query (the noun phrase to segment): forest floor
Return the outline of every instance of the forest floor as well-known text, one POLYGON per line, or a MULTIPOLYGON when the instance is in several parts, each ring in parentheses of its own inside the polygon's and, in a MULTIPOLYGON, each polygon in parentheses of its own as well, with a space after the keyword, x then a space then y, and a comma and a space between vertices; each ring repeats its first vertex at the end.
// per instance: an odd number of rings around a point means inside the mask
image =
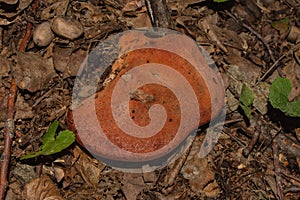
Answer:
POLYGON ((76 76, 81 65, 90 51, 102 41, 123 31, 152 26, 145 0, 93 0, 89 1, 63 0, 33 1, 29 0, 0 0, 0 120, 1 188, 6 200, 23 199, 144 199, 150 200, 166 199, 300 199, 300 118, 289 116, 278 109, 273 108, 269 100, 269 93, 272 82, 279 77, 287 78, 293 84, 288 101, 300 101, 300 0, 231 0, 224 2, 217 2, 201 0, 167 0, 167 5, 175 30, 189 36, 205 49, 215 63, 224 83, 226 98, 226 117, 218 140, 208 155, 203 158, 197 156, 209 127, 205 125, 200 127, 197 135, 176 161, 152 172, 138 173, 131 173, 115 169, 96 159, 82 147, 78 141, 57 153, 49 155, 41 155, 28 159, 20 159, 31 152, 37 152, 41 149, 43 138, 51 123, 57 120, 61 131, 69 129, 68 123, 68 112, 72 103, 72 94, 76 76), (253 91, 253 98, 247 106, 241 98, 243 85, 253 91), (14 134, 12 140, 7 138, 9 134, 14 134), (11 151, 4 148, 8 146, 12 147, 11 151), (9 163, 8 169, 2 164, 9 163), (6 176, 8 181, 5 188, 6 176))

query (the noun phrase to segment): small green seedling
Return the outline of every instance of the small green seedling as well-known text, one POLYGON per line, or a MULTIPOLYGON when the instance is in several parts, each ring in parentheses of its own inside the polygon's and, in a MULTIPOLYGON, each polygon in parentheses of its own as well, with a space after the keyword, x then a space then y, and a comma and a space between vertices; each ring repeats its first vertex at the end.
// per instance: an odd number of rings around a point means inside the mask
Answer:
POLYGON ((289 116, 296 117, 300 117, 300 102, 295 100, 291 102, 288 99, 290 93, 292 89, 292 85, 289 79, 285 78, 280 78, 280 77, 276 79, 275 79, 272 84, 270 88, 270 91, 269 100, 271 104, 274 108, 279 109, 287 115, 289 116))
POLYGON ((253 92, 250 90, 246 84, 243 84, 243 85, 240 98, 239 100, 241 108, 242 108, 246 116, 250 121, 251 118, 251 105, 253 104, 254 98, 253 92))
POLYGON ((70 146, 75 140, 75 136, 73 132, 68 130, 66 130, 59 132, 57 136, 55 138, 55 134, 59 124, 59 122, 55 120, 50 126, 47 132, 43 135, 41 139, 42 141, 42 145, 40 148, 41 150, 37 152, 32 152, 22 157, 21 160, 26 159, 32 158, 36 157, 40 155, 49 155, 54 154, 60 152, 70 146))

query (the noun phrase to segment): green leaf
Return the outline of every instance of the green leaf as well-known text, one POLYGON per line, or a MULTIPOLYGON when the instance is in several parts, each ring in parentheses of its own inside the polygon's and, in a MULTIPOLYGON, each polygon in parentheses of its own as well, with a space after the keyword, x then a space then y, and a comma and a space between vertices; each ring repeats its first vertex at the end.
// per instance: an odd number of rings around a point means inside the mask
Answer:
POLYGON ((269 100, 271 104, 273 107, 282 110, 284 113, 285 111, 287 106, 289 93, 291 92, 292 88, 292 86, 289 79, 278 77, 280 78, 275 79, 272 84, 270 88, 269 100))
POLYGON ((48 131, 43 135, 41 139, 43 144, 48 142, 50 141, 54 141, 55 139, 55 134, 57 129, 59 125, 59 123, 56 119, 50 126, 48 129, 48 131))
POLYGON ((240 105, 243 110, 245 114, 248 119, 251 119, 251 108, 248 106, 240 105))
POLYGON ((249 106, 253 103, 254 99, 254 97, 253 93, 246 84, 243 84, 242 90, 241 93, 240 101, 243 105, 248 106, 249 106))
POLYGON ((68 130, 66 130, 59 132, 59 133, 55 139, 55 134, 59 124, 59 122, 55 120, 50 126, 47 132, 43 135, 41 139, 43 144, 40 148, 41 150, 37 152, 32 152, 22 157, 21 160, 26 159, 32 158, 36 157, 40 155, 49 155, 54 154, 60 152, 70 146, 75 140, 75 136, 73 132, 68 130))
POLYGON ((42 152, 40 151, 38 152, 33 152, 29 153, 26 155, 20 158, 20 160, 22 160, 36 157, 42 154, 42 152))
POLYGON ((43 154, 44 155, 49 155, 57 153, 65 149, 71 145, 75 140, 75 136, 73 132, 68 130, 65 130, 60 132, 54 141, 51 141, 41 146, 43 154))
POLYGON ((289 102, 287 105, 285 113, 290 116, 295 117, 300 117, 300 102, 298 101, 292 101, 293 102, 289 102))
POLYGON ((240 98, 239 101, 240 101, 240 105, 244 112, 247 118, 250 119, 251 117, 251 107, 249 107, 253 104, 254 98, 253 92, 250 90, 246 84, 243 84, 243 85, 240 98))
POLYGON ((287 115, 289 116, 296 117, 300 117, 300 102, 295 100, 291 102, 289 102, 288 98, 290 93, 292 89, 292 85, 289 79, 283 78, 278 78, 273 81, 273 82, 270 88, 269 100, 271 104, 274 108, 279 109, 287 115))

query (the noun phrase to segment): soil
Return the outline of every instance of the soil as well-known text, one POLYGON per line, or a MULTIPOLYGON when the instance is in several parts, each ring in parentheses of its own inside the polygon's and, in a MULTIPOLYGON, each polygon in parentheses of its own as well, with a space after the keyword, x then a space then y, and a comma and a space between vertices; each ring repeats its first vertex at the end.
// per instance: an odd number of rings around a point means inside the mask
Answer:
MULTIPOLYGON (((213 60, 223 79, 226 97, 226 116, 224 124, 220 130, 220 137, 207 156, 200 158, 198 153, 206 135, 212 131, 207 124, 200 126, 196 136, 190 139, 178 158, 164 167, 149 172, 139 173, 131 173, 115 169, 96 159, 85 149, 79 139, 56 154, 42 155, 29 159, 20 159, 31 152, 39 152, 43 141, 42 137, 56 119, 59 123, 58 132, 70 129, 70 109, 72 105, 72 97, 76 76, 85 58, 99 43, 116 34, 141 27, 151 27, 151 13, 146 5, 149 0, 123 0, 61 1, 1 0, 0 5, 0 126, 1 184, 5 189, 4 199, 139 199, 283 199, 300 199, 300 111, 296 110, 297 116, 290 116, 278 109, 273 108, 268 98, 271 84, 278 77, 288 78, 292 85, 288 101, 300 101, 300 0, 232 0, 221 2, 216 2, 209 0, 167 0, 168 14, 171 18, 173 29, 190 37, 203 47, 213 60), (253 92, 253 99, 247 106, 241 99, 242 91, 246 87, 253 92), (5 150, 12 120, 14 125, 11 151, 5 150), (7 154, 11 155, 7 171, 3 171, 7 154), (15 83, 17 87, 16 99, 11 100, 14 96, 11 92, 15 83), (6 188, 4 176, 8 179, 6 188)), ((157 98, 138 90, 131 99, 131 106, 141 109, 147 110, 157 98)), ((108 95, 100 92, 117 76, 118 69, 114 66, 110 66, 97 81, 101 83, 98 89, 101 99, 108 95)), ((139 111, 131 113, 131 118, 142 119, 141 125, 146 125, 150 119, 138 116, 144 112, 139 111)), ((77 94, 83 98, 88 97, 91 92, 77 94)))

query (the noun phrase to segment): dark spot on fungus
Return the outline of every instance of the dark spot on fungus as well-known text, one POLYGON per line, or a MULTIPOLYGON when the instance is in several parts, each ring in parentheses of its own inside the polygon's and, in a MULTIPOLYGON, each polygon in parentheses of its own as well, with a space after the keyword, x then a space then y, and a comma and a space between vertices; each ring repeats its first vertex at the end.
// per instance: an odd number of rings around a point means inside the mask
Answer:
POLYGON ((218 84, 217 80, 213 77, 213 82, 216 84, 218 84))

